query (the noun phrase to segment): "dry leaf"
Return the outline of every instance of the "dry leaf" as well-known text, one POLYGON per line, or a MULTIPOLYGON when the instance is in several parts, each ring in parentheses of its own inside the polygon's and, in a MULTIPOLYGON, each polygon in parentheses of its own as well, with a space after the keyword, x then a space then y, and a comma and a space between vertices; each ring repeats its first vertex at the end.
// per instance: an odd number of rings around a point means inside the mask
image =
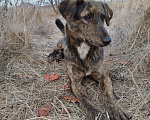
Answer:
POLYGON ((45 80, 49 81, 50 75, 49 74, 45 74, 44 76, 44 80, 45 80))
POLYGON ((57 79, 58 77, 59 79, 59 75, 58 75, 54 73, 54 74, 51 75, 47 74, 44 75, 44 79, 48 81, 52 81, 57 79))
POLYGON ((43 116, 47 116, 47 115, 52 108, 52 106, 50 102, 47 103, 43 106, 39 108, 39 113, 40 117, 43 116))
POLYGON ((54 73, 55 74, 50 75, 49 77, 49 81, 52 81, 57 79, 58 77, 59 79, 59 75, 58 75, 54 73))
POLYGON ((75 102, 79 102, 78 101, 76 98, 70 97, 63 97, 61 98, 66 99, 69 103, 71 101, 75 103, 75 102))

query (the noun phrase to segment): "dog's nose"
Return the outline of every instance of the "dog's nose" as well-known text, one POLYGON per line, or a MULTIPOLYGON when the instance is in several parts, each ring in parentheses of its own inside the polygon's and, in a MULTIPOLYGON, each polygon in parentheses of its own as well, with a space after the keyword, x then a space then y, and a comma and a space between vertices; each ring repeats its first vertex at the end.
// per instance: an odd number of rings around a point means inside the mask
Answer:
POLYGON ((106 46, 111 42, 111 38, 109 37, 104 37, 106 38, 102 39, 102 41, 104 45, 105 46, 106 46))

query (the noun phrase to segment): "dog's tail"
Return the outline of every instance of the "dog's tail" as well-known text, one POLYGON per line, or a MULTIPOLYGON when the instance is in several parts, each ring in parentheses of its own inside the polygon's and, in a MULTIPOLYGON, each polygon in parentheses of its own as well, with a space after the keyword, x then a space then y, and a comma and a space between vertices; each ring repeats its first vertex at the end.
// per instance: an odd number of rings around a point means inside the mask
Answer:
POLYGON ((59 18, 58 17, 55 21, 55 22, 57 26, 64 35, 65 35, 65 28, 63 24, 59 18))

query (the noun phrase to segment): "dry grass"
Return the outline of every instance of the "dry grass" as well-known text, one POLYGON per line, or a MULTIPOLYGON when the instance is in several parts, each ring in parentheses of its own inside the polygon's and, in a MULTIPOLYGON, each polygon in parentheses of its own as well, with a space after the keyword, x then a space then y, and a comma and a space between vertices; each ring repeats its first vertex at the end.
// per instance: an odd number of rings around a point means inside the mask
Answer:
MULTIPOLYGON (((54 23, 55 19, 60 16, 55 14, 50 7, 36 7, 30 6, 26 7, 22 7, 12 8, 5 12, 5 15, 1 14, 2 18, 2 22, 0 40, 0 56, 1 54, 0 63, 0 118, 2 120, 66 120, 68 119, 85 120, 85 114, 79 107, 79 105, 62 99, 61 96, 68 96, 74 97, 69 87, 67 90, 60 86, 66 85, 70 86, 70 83, 66 73, 65 64, 65 60, 59 63, 55 62, 49 64, 46 57, 53 49, 56 45, 57 42, 62 36, 61 32, 56 27, 54 23), (48 102, 51 102, 52 108, 47 117, 39 117, 38 108, 48 102), (48 74, 56 73, 60 75, 60 78, 52 82, 48 82, 44 80, 44 74, 48 74), (71 113, 63 114, 59 111, 63 108, 71 111, 71 113)), ((124 2, 115 2, 109 3, 114 12, 114 16, 111 22, 111 26, 107 28, 113 40, 110 46, 105 48, 105 61, 109 64, 113 81, 114 90, 117 96, 119 97, 118 102, 133 118, 133 120, 149 120, 148 109, 146 106, 150 107, 150 46, 149 42, 150 38, 150 0, 127 0, 124 2), (140 98, 142 93, 144 99, 140 98), (131 71, 129 75, 128 69, 131 71), (131 82, 135 79, 135 83, 131 82)), ((94 82, 90 81, 84 83, 87 91, 93 103, 99 106, 103 112, 103 105, 97 91, 98 90, 94 82)), ((0 12, 4 12, 1 7, 0 12)))

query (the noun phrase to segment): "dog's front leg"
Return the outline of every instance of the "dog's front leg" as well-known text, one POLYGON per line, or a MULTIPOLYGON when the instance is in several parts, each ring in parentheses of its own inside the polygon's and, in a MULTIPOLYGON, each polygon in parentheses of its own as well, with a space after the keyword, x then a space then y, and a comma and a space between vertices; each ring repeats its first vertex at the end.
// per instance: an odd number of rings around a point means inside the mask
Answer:
POLYGON ((109 118, 111 120, 129 120, 130 118, 124 113, 119 105, 118 103, 117 105, 117 101, 114 95, 113 91, 112 82, 108 74, 100 74, 99 72, 98 81, 99 79, 99 84, 100 92, 103 98, 106 111, 107 118, 109 118))
POLYGON ((102 87, 102 82, 100 85, 100 89, 102 88, 104 87, 104 88, 103 90, 105 91, 103 91, 101 90, 103 95, 104 101, 104 102, 106 109, 108 117, 110 117, 110 120, 129 120, 130 118, 123 112, 121 108, 117 102, 117 101, 114 95, 112 86, 112 82, 109 76, 108 76, 104 78, 103 85, 105 86, 102 87))
POLYGON ((84 88, 81 83, 85 75, 85 73, 80 69, 82 68, 78 67, 71 65, 67 65, 68 71, 67 69, 68 75, 71 81, 71 85, 72 91, 77 98, 82 108, 87 115, 87 118, 85 119, 90 120, 99 120, 95 118, 99 115, 97 114, 100 114, 100 110, 99 112, 90 101, 87 94, 86 93, 85 89, 84 88))

